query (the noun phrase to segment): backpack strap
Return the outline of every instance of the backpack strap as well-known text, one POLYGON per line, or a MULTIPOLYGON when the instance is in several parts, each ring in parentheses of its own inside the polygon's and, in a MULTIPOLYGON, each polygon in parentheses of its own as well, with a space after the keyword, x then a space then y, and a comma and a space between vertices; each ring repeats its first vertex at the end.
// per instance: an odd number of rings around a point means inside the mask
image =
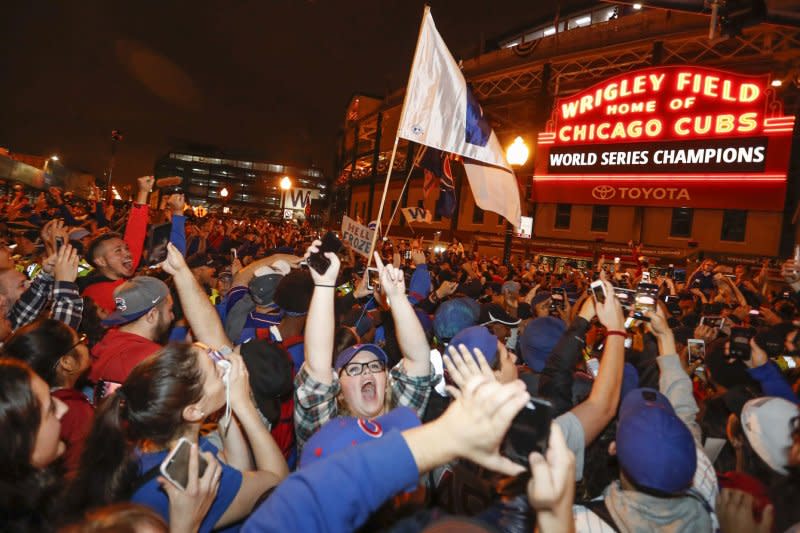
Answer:
POLYGON ((580 505, 591 511, 602 520, 602 521, 616 532, 620 532, 620 531, 613 519, 605 503, 604 498, 599 500, 595 500, 582 502, 580 505))

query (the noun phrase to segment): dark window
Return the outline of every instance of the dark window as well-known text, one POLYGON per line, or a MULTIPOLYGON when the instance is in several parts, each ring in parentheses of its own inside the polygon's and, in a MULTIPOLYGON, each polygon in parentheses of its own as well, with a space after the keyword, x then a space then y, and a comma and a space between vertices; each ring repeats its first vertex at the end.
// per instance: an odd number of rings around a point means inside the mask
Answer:
POLYGON ((484 220, 484 212, 479 206, 475 205, 474 205, 472 221, 475 224, 482 224, 484 220))
POLYGON ((591 231, 598 232, 608 232, 609 214, 609 206, 601 205, 596 205, 592 208, 591 231))
POLYGON ((505 220, 502 215, 498 215, 497 218, 497 224, 498 226, 502 226, 505 220))
POLYGON ((570 229, 571 213, 571 204, 557 204, 556 208, 555 223, 555 229, 570 229))
POLYGON ((745 240, 745 236, 747 217, 747 211, 741 210, 725 210, 723 214, 721 234, 720 240, 729 241, 742 242, 745 240))
POLYGON ((359 214, 359 203, 357 202, 355 202, 353 212, 353 218, 357 218, 359 214))
POLYGON ((672 212, 672 217, 670 231, 670 236, 673 237, 687 238, 691 237, 693 218, 693 209, 689 208, 674 208, 672 212))

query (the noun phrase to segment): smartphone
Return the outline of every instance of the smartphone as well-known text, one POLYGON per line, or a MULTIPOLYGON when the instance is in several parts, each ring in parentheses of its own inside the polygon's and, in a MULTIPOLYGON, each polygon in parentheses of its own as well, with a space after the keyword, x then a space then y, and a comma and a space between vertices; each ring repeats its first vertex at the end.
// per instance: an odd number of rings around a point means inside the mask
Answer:
POLYGON ((779 357, 779 359, 782 364, 778 365, 787 369, 793 369, 797 367, 797 365, 794 358, 789 356, 783 356, 779 357))
POLYGON ((528 456, 535 451, 544 455, 547 450, 551 424, 553 419, 554 409, 549 401, 531 396, 529 401, 514 419, 504 441, 503 448, 503 454, 518 464, 529 468, 528 456))
POLYGON ((56 252, 58 252, 60 250, 64 243, 64 241, 62 237, 56 237, 55 240, 56 252))
POLYGON ((655 284, 641 282, 637 288, 634 298, 634 318, 645 321, 650 321, 644 314, 648 311, 654 313, 656 312, 656 302, 659 288, 655 284))
POLYGON ((411 252, 412 251, 408 250, 404 252, 404 259, 409 260, 407 259, 411 259, 411 252))
POLYGON ((606 288, 602 280, 593 281, 590 285, 590 289, 596 303, 604 303, 606 299, 606 288))
POLYGON ((342 242, 338 239, 334 233, 329 231, 329 232, 325 234, 319 248, 319 252, 310 254, 306 262, 310 268, 312 268, 320 274, 324 274, 330 265, 330 260, 322 254, 325 252, 331 252, 338 253, 342 247, 342 242))
POLYGON ((561 309, 565 309, 567 296, 565 288, 556 287, 551 289, 551 300, 556 303, 561 309))
POLYGON ((587 360, 586 363, 587 369, 592 376, 596 378, 598 374, 599 368, 599 360, 593 357, 587 360))
POLYGON ((166 260, 167 254, 167 245, 170 239, 171 223, 166 223, 158 225, 151 226, 148 232, 146 248, 147 250, 147 266, 154 267, 166 260))
POLYGON ((720 329, 724 326, 725 322, 725 318, 720 316, 702 316, 699 325, 704 325, 708 327, 715 328, 720 328, 720 329))
POLYGON ((553 289, 551 293, 551 298, 550 311, 556 311, 559 309, 565 309, 565 299, 563 294, 553 289))
POLYGON ((742 360, 749 360, 751 356, 751 350, 750 341, 755 334, 754 328, 746 327, 732 327, 730 337, 729 353, 730 357, 742 360))
POLYGON ((234 261, 238 259, 237 249, 235 248, 231 248, 231 251, 232 261, 234 261))
MULTIPOLYGON (((174 485, 181 490, 185 490, 188 483, 189 473, 189 462, 191 447, 191 442, 183 436, 160 465, 160 471, 163 476, 174 485)), ((208 463, 202 455, 198 455, 198 461, 198 478, 203 476, 208 463)))
POLYGON ((627 289, 618 287, 614 287, 614 292, 616 296, 624 310, 628 310, 632 306, 634 299, 635 295, 635 291, 631 289, 627 289))
POLYGON ((684 269, 674 269, 672 278, 674 282, 679 283, 685 283, 686 279, 686 270, 684 269))
POLYGON ((651 277, 650 272, 646 270, 642 272, 641 277, 641 283, 650 283, 651 279, 651 277))
POLYGON ((379 277, 379 272, 377 268, 373 267, 369 267, 367 270, 367 290, 373 290, 379 286, 380 282, 379 277))
POLYGON ((704 361, 705 353, 705 344, 704 340, 700 339, 688 339, 687 346, 688 355, 688 359, 689 365, 697 361, 704 361))

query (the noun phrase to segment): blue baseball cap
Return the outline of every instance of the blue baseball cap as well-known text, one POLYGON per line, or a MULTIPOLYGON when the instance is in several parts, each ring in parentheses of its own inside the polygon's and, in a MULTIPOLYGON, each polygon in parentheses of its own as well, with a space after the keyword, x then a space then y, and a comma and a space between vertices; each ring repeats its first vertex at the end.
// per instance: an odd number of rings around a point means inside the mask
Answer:
POLYGON ((357 353, 364 351, 374 354, 377 358, 385 364, 388 364, 388 357, 384 351, 378 346, 374 344, 357 344, 344 350, 337 355, 334 362, 334 368, 338 371, 350 362, 357 353))
POLYGON ((421 425, 421 421, 415 412, 408 407, 400 406, 387 413, 372 420, 349 417, 336 417, 325 424, 309 439, 304 447, 300 457, 299 468, 304 468, 352 446, 356 446, 368 441, 381 438, 390 431, 403 431, 421 425))
POLYGON ((472 326, 461 331, 454 336, 448 344, 448 349, 444 354, 449 354, 449 347, 452 346, 457 350, 459 345, 462 344, 471 352, 476 348, 480 349, 489 365, 493 366, 497 360, 497 347, 498 339, 484 326, 472 326))
POLYGON ((458 298, 444 301, 437 309, 434 317, 433 326, 436 335, 440 341, 448 341, 454 337, 460 331, 478 323, 480 312, 480 307, 475 300, 467 298, 458 298))
POLYGON ((691 486, 697 465, 697 455, 695 441, 689 429, 678 416, 667 398, 655 389, 647 388, 638 388, 627 393, 622 402, 619 412, 616 440, 617 457, 621 468, 626 476, 635 486, 668 494, 682 493, 691 486))
POLYGON ((522 358, 529 367, 537 372, 541 372, 544 368, 547 359, 563 335, 566 329, 566 325, 562 320, 552 317, 542 317, 532 320, 524 330, 519 340, 522 358))

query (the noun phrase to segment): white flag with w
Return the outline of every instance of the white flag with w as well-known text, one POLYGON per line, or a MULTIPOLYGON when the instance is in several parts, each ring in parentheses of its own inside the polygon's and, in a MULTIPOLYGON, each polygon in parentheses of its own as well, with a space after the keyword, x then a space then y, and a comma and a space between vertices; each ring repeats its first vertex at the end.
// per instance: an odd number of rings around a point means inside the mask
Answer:
POLYGON ((464 159, 465 171, 477 205, 482 209, 498 213, 510 221, 515 227, 519 227, 521 211, 518 185, 515 175, 506 160, 501 146, 477 101, 471 93, 459 68, 438 32, 428 8, 426 7, 398 128, 399 137, 444 151, 461 155, 464 159))

